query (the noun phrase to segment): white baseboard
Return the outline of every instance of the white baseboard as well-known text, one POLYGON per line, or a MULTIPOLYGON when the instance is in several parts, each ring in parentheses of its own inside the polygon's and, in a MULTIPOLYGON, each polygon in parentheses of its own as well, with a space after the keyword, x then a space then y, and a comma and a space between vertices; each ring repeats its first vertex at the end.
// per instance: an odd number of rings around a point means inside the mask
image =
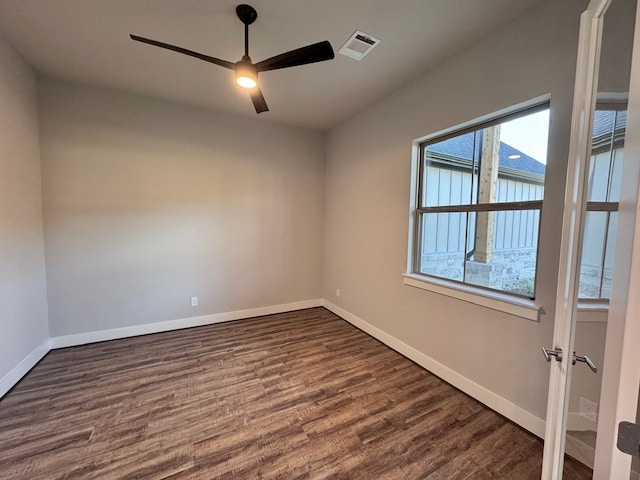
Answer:
POLYGON ((205 325, 280 313, 322 306, 323 299, 312 299, 297 302, 201 316, 113 329, 88 332, 50 338, 46 340, 25 358, 0 380, 0 399, 52 349, 123 338, 205 325))
POLYGON ((101 330, 76 334, 54 337, 50 339, 52 349, 80 345, 97 342, 124 338, 148 334, 213 324, 229 321, 287 312, 309 308, 322 306, 323 302, 321 299, 313 299, 285 304, 234 311, 166 321, 105 330, 101 330))
POLYGON ((8 373, 0 380, 0 398, 1 398, 31 370, 50 350, 50 343, 49 339, 47 339, 35 349, 8 373))
POLYGON ((449 368, 430 357, 356 316, 324 299, 323 306, 347 321, 418 364, 457 388, 539 437, 543 439, 545 431, 545 421, 453 370, 449 368))
POLYGON ((581 439, 567 433, 565 441, 565 453, 575 459, 592 469, 594 468, 595 454, 595 448, 587 444, 581 439))
POLYGON ((568 412, 567 417, 567 431, 596 431, 597 427, 597 423, 592 422, 584 417, 580 416, 579 412, 568 412))
POLYGON ((147 324, 54 337, 44 342, 0 380, 0 398, 7 392, 51 349, 60 348, 179 329, 212 324, 321 306, 326 308, 441 378, 536 435, 543 438, 545 429, 545 421, 532 414, 442 364, 385 332, 326 300, 313 299, 298 302, 201 316, 147 324))

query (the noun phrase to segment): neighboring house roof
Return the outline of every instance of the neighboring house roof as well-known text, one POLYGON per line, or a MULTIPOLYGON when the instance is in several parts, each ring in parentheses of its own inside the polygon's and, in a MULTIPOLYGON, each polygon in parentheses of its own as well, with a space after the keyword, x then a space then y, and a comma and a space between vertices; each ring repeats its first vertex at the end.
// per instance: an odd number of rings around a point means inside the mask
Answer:
POLYGON ((598 138, 606 135, 610 135, 614 127, 614 122, 615 124, 616 130, 622 130, 626 129, 627 117, 627 112, 624 110, 617 111, 611 110, 596 110, 594 115, 593 138, 598 138))
MULTIPOLYGON (((499 157, 499 167, 503 168, 536 175, 544 175, 545 171, 545 165, 521 151, 503 142, 500 142, 499 157), (508 158, 515 155, 519 155, 519 158, 508 158)), ((474 135, 471 131, 470 133, 457 136, 428 146, 427 152, 471 161, 474 149, 474 135)), ((478 148, 480 148, 481 140, 476 140, 478 148)))
POLYGON ((500 153, 499 166, 502 167, 525 172, 541 175, 545 174, 546 165, 540 162, 521 151, 503 142, 500 142, 500 153), (520 154, 520 158, 509 158, 509 156, 514 156, 520 154))
MULTIPOLYGON (((627 120, 627 112, 623 110, 616 111, 612 110, 596 110, 594 117, 593 134, 593 147, 594 153, 606 148, 610 148, 612 132, 614 134, 614 148, 618 148, 619 142, 623 142, 627 120)), ((476 149, 481 147, 481 135, 474 137, 474 132, 470 132, 428 146, 426 151, 443 160, 460 160, 471 162, 474 149, 474 138, 476 142, 476 149)), ((544 176, 546 165, 506 143, 500 141, 499 160, 499 166, 501 170, 510 170, 526 174, 544 176), (508 158, 510 157, 519 156, 518 158, 508 158)))
POLYGON ((592 150, 595 154, 604 152, 609 150, 612 142, 612 133, 614 148, 619 148, 623 146, 626 129, 627 119, 627 112, 624 110, 595 110, 594 120, 592 142, 592 150))

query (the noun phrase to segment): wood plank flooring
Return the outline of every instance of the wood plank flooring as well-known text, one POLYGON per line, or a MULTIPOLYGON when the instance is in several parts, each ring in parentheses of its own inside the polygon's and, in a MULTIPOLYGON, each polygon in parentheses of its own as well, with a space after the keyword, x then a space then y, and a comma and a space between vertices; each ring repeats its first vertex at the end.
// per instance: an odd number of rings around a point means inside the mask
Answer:
MULTIPOLYGON (((51 351, 0 403, 0 479, 8 479, 356 479, 540 479, 543 442, 324 309, 316 308, 302 311, 51 351)), ((591 479, 591 470, 567 458, 565 479, 591 479)))

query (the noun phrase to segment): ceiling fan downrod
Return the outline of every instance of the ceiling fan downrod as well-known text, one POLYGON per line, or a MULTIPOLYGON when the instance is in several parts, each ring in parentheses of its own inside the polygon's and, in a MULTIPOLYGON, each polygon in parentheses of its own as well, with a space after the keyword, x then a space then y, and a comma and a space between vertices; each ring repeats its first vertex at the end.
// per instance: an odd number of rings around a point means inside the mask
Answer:
POLYGON ((236 7, 236 13, 241 22, 244 24, 244 29, 245 51, 244 56, 249 58, 249 25, 253 23, 257 18, 257 12, 254 8, 249 5, 245 4, 241 4, 236 7))

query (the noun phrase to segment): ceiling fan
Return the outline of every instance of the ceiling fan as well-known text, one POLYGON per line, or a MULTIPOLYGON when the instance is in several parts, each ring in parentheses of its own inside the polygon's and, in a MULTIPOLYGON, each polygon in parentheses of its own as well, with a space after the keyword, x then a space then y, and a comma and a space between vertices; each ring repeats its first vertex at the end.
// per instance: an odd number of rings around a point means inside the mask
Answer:
POLYGON ((258 73, 266 71, 297 66, 307 64, 329 60, 333 59, 335 55, 331 45, 328 41, 323 41, 280 54, 254 64, 249 56, 249 48, 248 27, 257 19, 257 11, 249 5, 241 4, 236 7, 236 14, 244 26, 245 51, 242 59, 234 63, 206 55, 177 46, 131 34, 131 39, 191 56, 210 63, 235 71, 236 82, 241 86, 248 89, 257 114, 269 110, 263 95, 257 84, 258 73))

